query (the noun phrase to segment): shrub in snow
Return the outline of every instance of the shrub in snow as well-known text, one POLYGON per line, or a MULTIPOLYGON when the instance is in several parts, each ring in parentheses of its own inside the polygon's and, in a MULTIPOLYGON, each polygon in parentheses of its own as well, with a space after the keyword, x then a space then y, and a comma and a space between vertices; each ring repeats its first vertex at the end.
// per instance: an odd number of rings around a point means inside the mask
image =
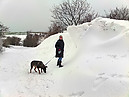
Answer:
POLYGON ((35 47, 39 45, 39 42, 40 36, 36 34, 35 35, 31 34, 29 34, 25 37, 27 38, 23 41, 23 46, 30 47, 35 47))
POLYGON ((9 47, 9 45, 20 45, 21 38, 15 37, 6 37, 8 38, 3 41, 3 46, 5 47, 9 47))

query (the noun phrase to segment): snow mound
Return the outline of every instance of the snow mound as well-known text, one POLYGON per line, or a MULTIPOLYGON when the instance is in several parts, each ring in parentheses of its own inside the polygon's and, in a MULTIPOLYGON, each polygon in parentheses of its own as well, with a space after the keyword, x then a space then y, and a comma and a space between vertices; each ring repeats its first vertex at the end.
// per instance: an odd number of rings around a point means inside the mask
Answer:
POLYGON ((97 18, 91 22, 82 24, 83 25, 75 26, 69 26, 67 30, 74 41, 75 41, 76 45, 77 46, 81 48, 84 48, 85 51, 87 48, 93 48, 95 46, 101 46, 106 47, 117 46, 117 43, 120 47, 123 46, 128 46, 129 44, 129 28, 128 24, 129 26, 129 21, 120 20, 116 20, 105 18, 100 18, 102 17, 98 18, 97 18))

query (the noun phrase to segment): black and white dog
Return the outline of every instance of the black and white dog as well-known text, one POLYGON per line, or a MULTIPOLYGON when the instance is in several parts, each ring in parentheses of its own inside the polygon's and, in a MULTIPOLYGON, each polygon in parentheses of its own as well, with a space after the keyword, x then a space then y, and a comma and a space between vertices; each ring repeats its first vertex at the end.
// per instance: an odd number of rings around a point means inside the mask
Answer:
POLYGON ((31 65, 30 74, 34 66, 35 68, 34 67, 35 72, 37 72, 36 69, 37 68, 39 72, 39 74, 42 72, 43 69, 44 73, 46 73, 46 68, 48 67, 44 65, 42 61, 37 61, 35 60, 31 62, 31 65), (40 69, 41 67, 41 72, 40 71, 39 67, 40 69))

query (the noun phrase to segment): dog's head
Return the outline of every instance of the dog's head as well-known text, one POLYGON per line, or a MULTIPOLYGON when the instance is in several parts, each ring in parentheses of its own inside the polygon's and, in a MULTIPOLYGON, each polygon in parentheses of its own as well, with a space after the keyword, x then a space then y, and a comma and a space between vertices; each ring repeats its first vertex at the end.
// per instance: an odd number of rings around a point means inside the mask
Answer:
POLYGON ((46 73, 46 70, 47 66, 46 67, 45 65, 43 69, 44 73, 46 73))
POLYGON ((44 65, 42 61, 40 61, 40 64, 39 64, 42 69, 43 69, 44 73, 46 73, 46 68, 48 67, 44 65))

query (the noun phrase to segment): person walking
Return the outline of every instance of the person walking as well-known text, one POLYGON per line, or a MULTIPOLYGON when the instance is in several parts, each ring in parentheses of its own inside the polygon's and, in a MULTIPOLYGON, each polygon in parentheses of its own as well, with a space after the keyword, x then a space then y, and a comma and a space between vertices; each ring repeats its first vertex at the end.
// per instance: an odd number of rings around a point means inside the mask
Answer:
POLYGON ((64 45, 63 36, 61 34, 59 37, 59 41, 58 39, 55 45, 56 51, 56 56, 54 57, 58 58, 57 65, 57 66, 62 67, 64 67, 60 64, 62 63, 62 59, 64 55, 64 45))

